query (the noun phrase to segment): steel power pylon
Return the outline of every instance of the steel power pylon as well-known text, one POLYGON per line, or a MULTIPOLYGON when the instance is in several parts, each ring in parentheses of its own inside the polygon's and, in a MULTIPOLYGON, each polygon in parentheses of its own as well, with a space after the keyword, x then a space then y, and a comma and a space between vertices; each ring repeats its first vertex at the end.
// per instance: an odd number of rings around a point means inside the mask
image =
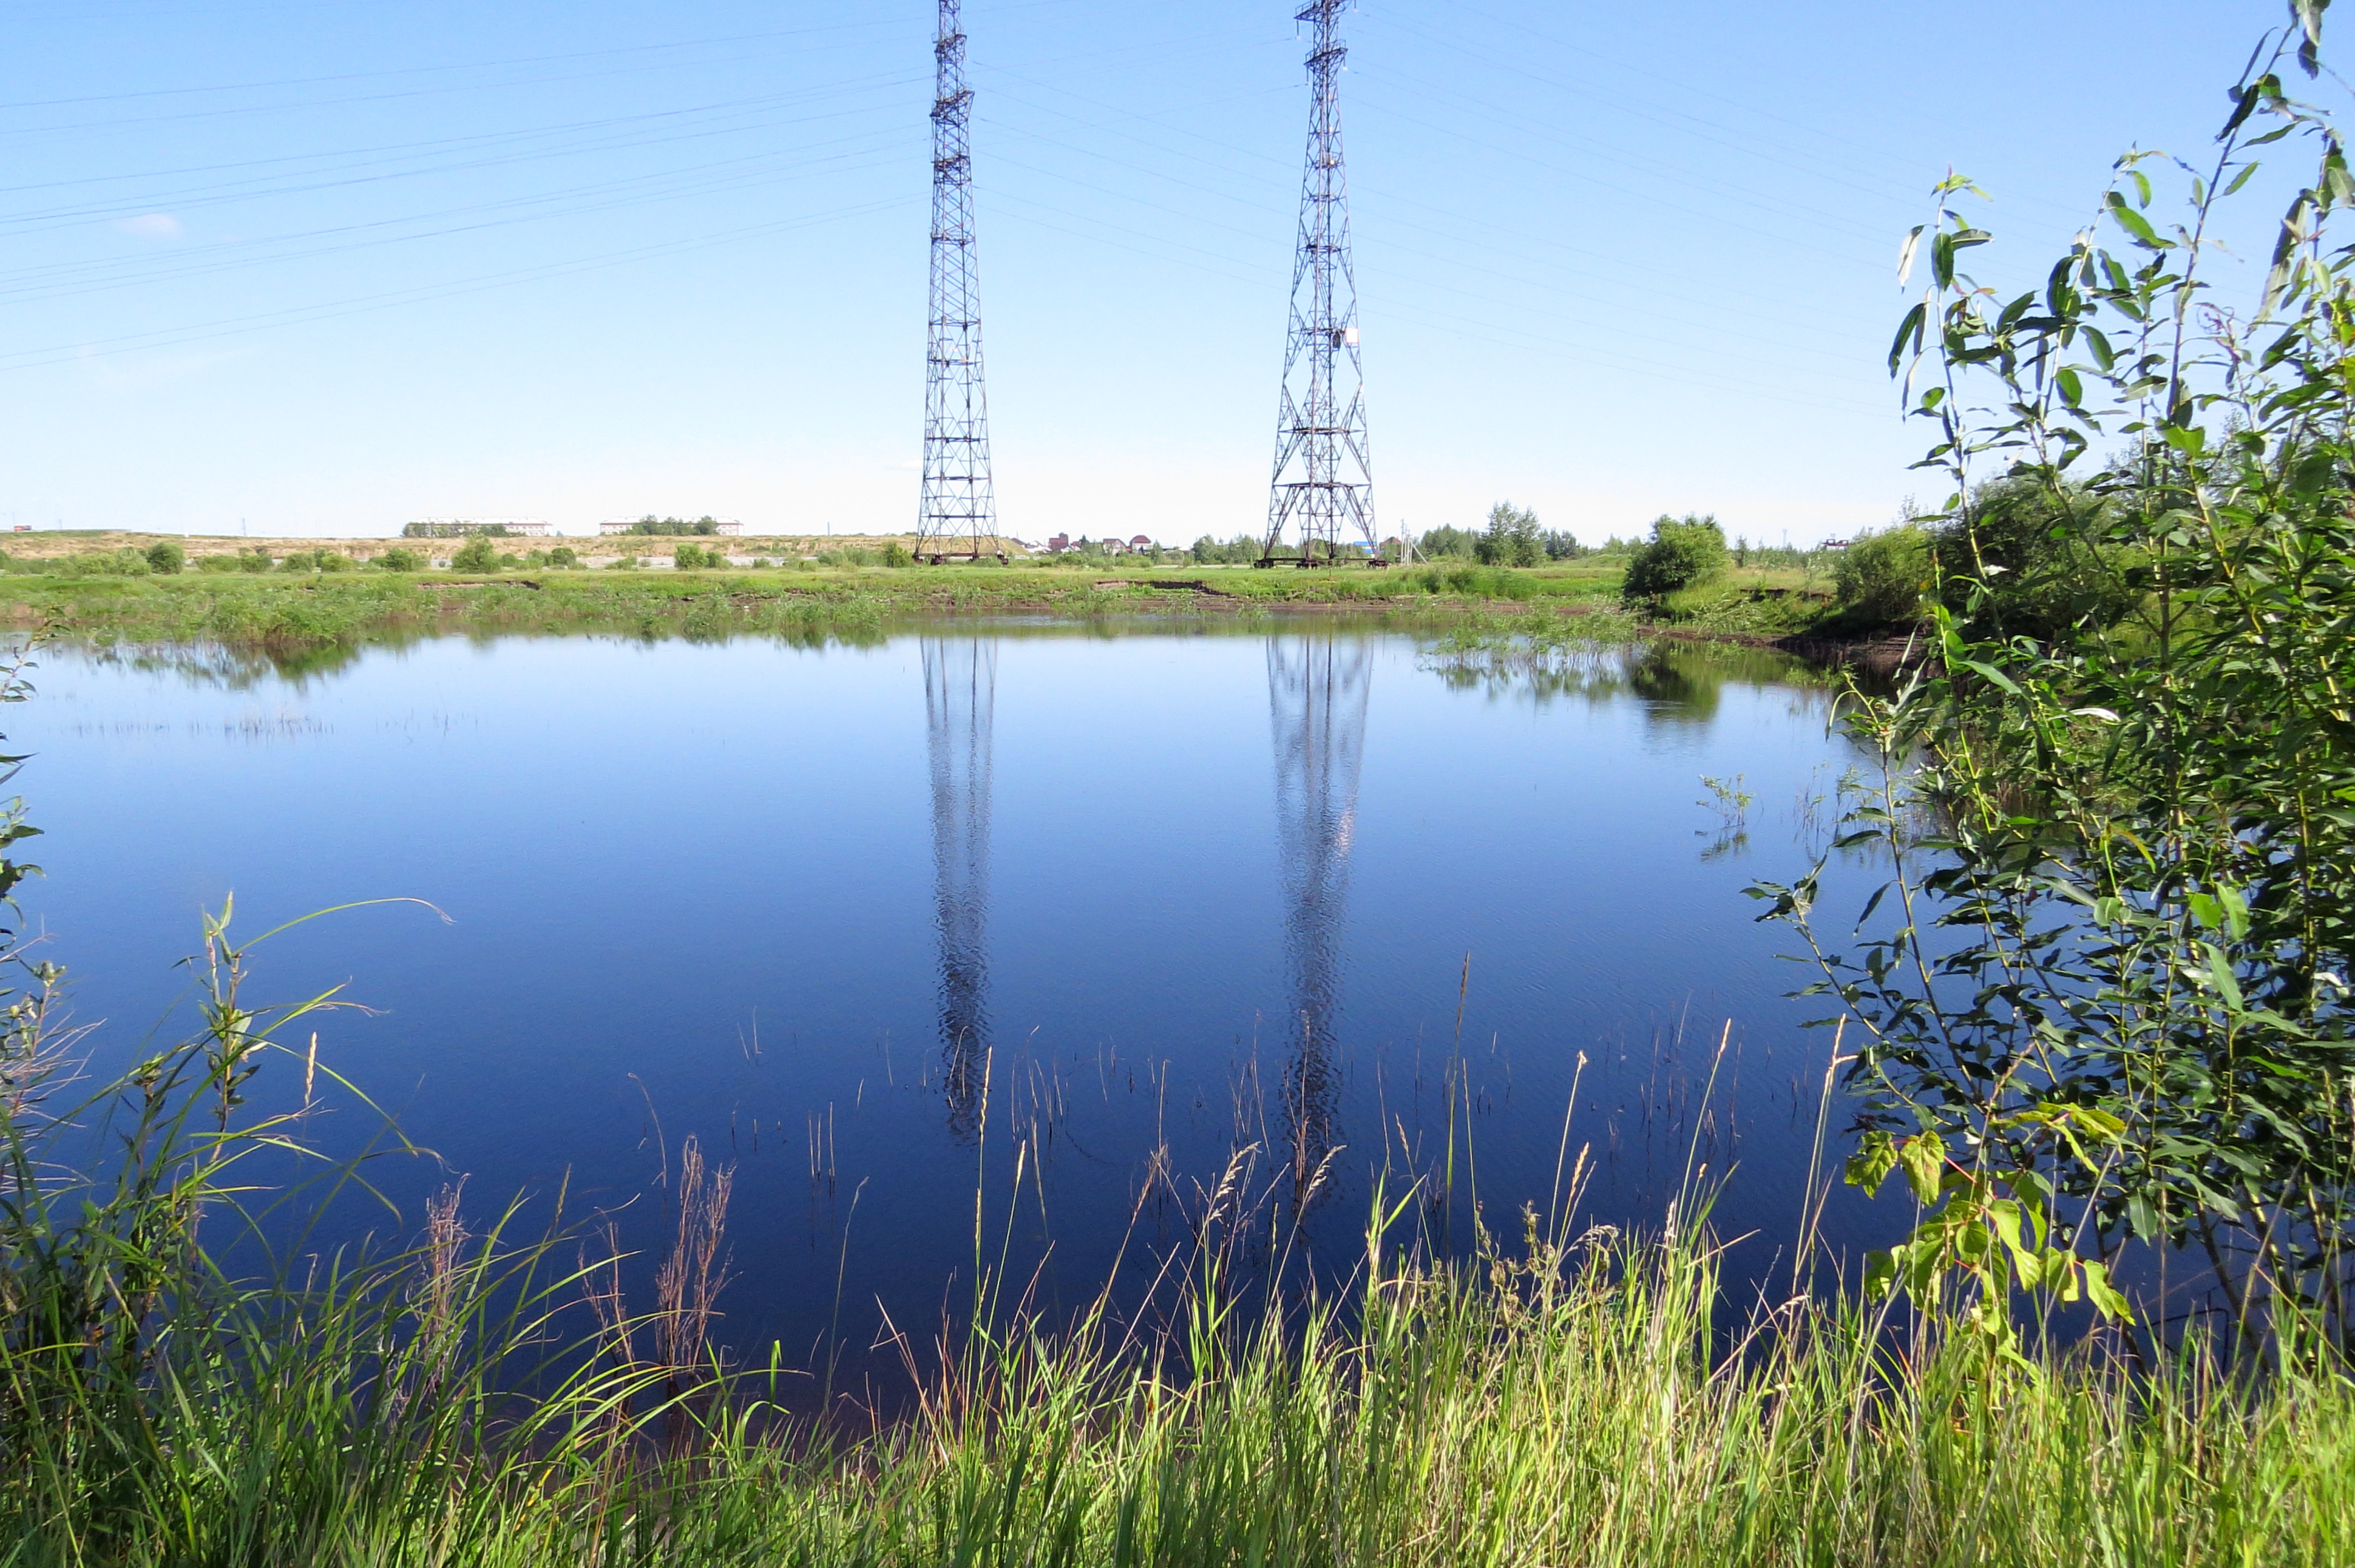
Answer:
POLYGON ((934 140, 925 436, 917 557, 935 564, 946 557, 1001 554, 996 535, 975 262, 969 131, 972 93, 965 80, 965 36, 961 26, 959 0, 939 0, 936 44, 937 97, 932 114, 934 140))
POLYGON ((1338 26, 1345 0, 1311 0, 1295 17, 1314 29, 1306 65, 1313 100, 1266 538, 1259 566, 1270 566, 1288 527, 1297 526, 1300 567, 1336 558, 1346 529, 1361 536, 1377 564, 1381 561, 1376 539, 1337 90, 1346 51, 1338 26))

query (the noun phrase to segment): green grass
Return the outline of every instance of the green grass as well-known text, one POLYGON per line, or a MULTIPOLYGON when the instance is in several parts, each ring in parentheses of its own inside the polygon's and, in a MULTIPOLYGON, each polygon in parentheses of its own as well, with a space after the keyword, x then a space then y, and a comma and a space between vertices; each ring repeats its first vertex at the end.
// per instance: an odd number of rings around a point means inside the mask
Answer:
MULTIPOLYGON (((1446 561, 1384 570, 1202 567, 942 567, 667 571, 551 571, 128 576, 12 575, 0 578, 0 621, 91 641, 201 641, 285 647, 346 645, 442 633, 599 631, 653 637, 781 636, 805 641, 875 640, 895 621, 943 615, 1049 614, 1066 619, 1141 615, 1214 617, 1300 609, 1345 609, 1406 622, 1454 624, 1502 613, 1622 619, 1619 557, 1588 557, 1529 570, 1446 561)), ((1822 589, 1793 572, 1734 569, 1655 609, 1653 620, 1688 632, 1746 639, 1838 634, 1841 626, 1822 589)))
POLYGON ((1574 611, 1616 605, 1616 569, 1579 563, 1529 572, 1449 563, 1387 570, 1157 568, 1107 575, 1060 568, 969 567, 665 572, 557 571, 474 576, 443 572, 83 577, 40 574, 0 577, 0 615, 14 623, 91 640, 331 642, 440 631, 608 630, 653 635, 720 636, 749 632, 826 637, 875 635, 891 619, 943 613, 1049 612, 1070 617, 1145 613, 1208 615, 1321 606, 1410 616, 1453 615, 1512 604, 1574 611))

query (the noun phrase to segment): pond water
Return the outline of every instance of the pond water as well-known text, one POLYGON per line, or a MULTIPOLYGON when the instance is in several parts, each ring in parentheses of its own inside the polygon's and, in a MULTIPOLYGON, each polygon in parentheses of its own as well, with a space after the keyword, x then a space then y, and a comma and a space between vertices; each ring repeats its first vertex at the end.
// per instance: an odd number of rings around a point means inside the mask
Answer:
MULTIPOLYGON (((26 893, 102 1065, 185 1031, 199 914, 230 895, 246 936, 325 906, 405 896, 296 927, 257 950, 256 997, 283 1001, 339 981, 366 1007, 320 1019, 318 1051, 439 1158, 376 1167, 400 1219, 372 1209, 338 1224, 413 1237, 423 1194, 458 1172, 477 1224, 518 1193, 581 1218, 609 1211, 632 1247, 665 1241, 661 1175, 688 1137, 735 1170, 724 1336, 754 1359, 805 1363, 829 1332, 865 1347, 884 1308, 903 1327, 931 1323, 973 1275, 977 1183, 992 1259, 1065 1301, 1182 1234, 1186 1195, 1252 1145, 1268 1191, 1325 1166, 1301 1244, 1347 1266, 1376 1184, 1430 1175, 1460 1228, 1476 1202, 1508 1238, 1522 1202, 1550 1202, 1564 1149, 1592 1164, 1576 1222, 1657 1224, 1690 1166, 1729 1177, 1713 1213, 1739 1281, 1789 1269, 1830 1039, 1786 993, 1810 978, 1742 887, 1797 875, 1821 845, 1825 797, 1849 762, 1821 678, 1778 656, 1689 646, 1597 650, 1539 677, 1467 673, 1409 636, 1317 621, 1248 629, 939 625, 855 648, 527 637, 365 649, 308 671, 214 652, 43 652, 33 702, 8 714, 47 875, 26 893), (1709 804, 1708 775, 1753 798, 1738 829, 1709 804)), ((1890 1217, 1841 1197, 1827 1234, 1850 1250, 1890 1217)), ((347 1103, 314 1123, 330 1146, 356 1143, 369 1118, 347 1103)), ((1826 906, 1852 908, 1866 873, 1834 868, 1826 906)), ((273 1068, 263 1095, 300 1097, 297 1064, 273 1068)))

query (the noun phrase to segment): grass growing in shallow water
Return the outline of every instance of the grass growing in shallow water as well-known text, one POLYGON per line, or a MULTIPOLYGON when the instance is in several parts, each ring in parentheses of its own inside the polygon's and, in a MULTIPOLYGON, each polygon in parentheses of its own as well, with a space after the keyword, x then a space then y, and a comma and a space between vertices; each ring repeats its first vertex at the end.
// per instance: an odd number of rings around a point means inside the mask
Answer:
POLYGON ((1236 1262, 1274 1211, 1250 1203, 1246 1155, 1190 1213, 1193 1250, 1141 1310, 1091 1309, 1061 1327, 989 1309, 935 1354, 909 1344, 910 1413, 889 1420, 837 1403, 828 1422, 783 1408, 801 1379, 725 1368, 706 1351, 710 1270, 725 1216, 724 1173, 679 1173, 680 1238, 652 1310, 626 1312, 600 1249, 467 1230, 452 1192, 435 1203, 415 1251, 374 1264, 346 1262, 302 1285, 245 1282, 213 1260, 242 1237, 250 1161, 301 1140, 300 1117, 247 1111, 258 1073, 313 1073, 314 1059, 272 1044, 322 1000, 267 1013, 240 1001, 247 955, 218 926, 208 937, 206 1028, 69 1111, 36 976, 9 1037, 0 1211, 0 1504, 16 1563, 1048 1563, 1160 1564, 2342 1563, 2355 1557, 2355 1393, 2332 1367, 2296 1358, 2247 1384, 2226 1382, 2199 1355, 2144 1376, 2089 1348, 2041 1350, 2012 1362, 1935 1318, 1899 1329, 1847 1301, 1796 1296, 1729 1327, 1706 1233, 1556 1238, 1534 1211, 1516 1248, 1483 1239, 1470 1260, 1433 1262, 1379 1199, 1347 1286, 1276 1303, 1234 1286, 1236 1262), (105 1117, 117 1165, 69 1177, 59 1153, 105 1117))

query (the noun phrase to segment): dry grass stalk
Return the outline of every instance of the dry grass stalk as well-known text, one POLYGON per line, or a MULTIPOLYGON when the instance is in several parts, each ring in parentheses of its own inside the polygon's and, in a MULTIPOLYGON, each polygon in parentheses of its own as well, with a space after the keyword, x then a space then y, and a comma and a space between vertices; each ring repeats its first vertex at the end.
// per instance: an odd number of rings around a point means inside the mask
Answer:
POLYGON ((720 1252, 733 1176, 732 1165, 708 1172, 698 1140, 690 1136, 683 1144, 677 1189, 677 1228, 671 1252, 657 1275, 655 1326, 657 1357, 669 1372, 671 1394, 677 1395, 685 1372, 704 1361, 715 1297, 725 1282, 725 1263, 720 1252))

